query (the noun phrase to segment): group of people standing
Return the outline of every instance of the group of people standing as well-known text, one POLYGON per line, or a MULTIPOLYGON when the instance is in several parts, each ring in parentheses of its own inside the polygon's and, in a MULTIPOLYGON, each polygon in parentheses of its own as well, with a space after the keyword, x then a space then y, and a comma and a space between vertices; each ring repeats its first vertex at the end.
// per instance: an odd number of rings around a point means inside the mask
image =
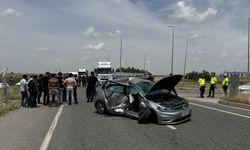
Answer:
MULTIPOLYGON (((214 98, 216 85, 217 83, 217 78, 215 73, 211 73, 210 84, 209 93, 207 97, 211 97, 214 98)), ((205 91, 206 81, 204 76, 201 76, 198 80, 199 87, 200 93, 200 97, 203 98, 204 96, 205 91)), ((224 73, 223 77, 222 84, 224 95, 227 96, 228 94, 227 90, 229 85, 229 79, 226 73, 225 75, 224 73)))
MULTIPOLYGON (((25 73, 20 81, 20 90, 22 98, 21 99, 21 106, 24 107, 37 107, 37 104, 41 104, 51 106, 57 106, 63 103, 68 103, 68 105, 72 105, 72 99, 74 99, 74 103, 78 105, 77 88, 81 84, 78 78, 77 79, 77 75, 73 75, 72 73, 66 74, 64 75, 60 72, 57 74, 47 72, 44 75, 42 74, 38 75, 40 76, 34 75, 30 76, 29 80, 28 77, 25 73), (41 101, 42 96, 43 98, 43 104, 41 101)), ((94 74, 94 72, 91 72, 91 76, 89 78, 88 76, 86 92, 87 98, 87 102, 92 102, 96 94, 96 88, 98 85, 98 81, 94 74)), ((84 88, 86 85, 86 79, 85 81, 81 81, 84 88)))
POLYGON ((72 74, 68 74, 67 76, 62 76, 62 74, 60 71, 57 75, 52 73, 46 72, 45 75, 41 74, 39 76, 35 75, 30 76, 30 78, 25 74, 21 80, 20 81, 20 91, 22 96, 21 101, 21 105, 24 107, 37 107, 37 104, 42 104, 41 99, 42 95, 43 97, 43 105, 49 105, 49 106, 61 104, 62 102, 66 102, 67 98, 70 105, 71 104, 72 94, 76 103, 78 103, 77 100, 77 92, 76 87, 77 89, 77 83, 76 79, 72 77, 72 74), (68 94, 68 99, 67 97, 68 94))

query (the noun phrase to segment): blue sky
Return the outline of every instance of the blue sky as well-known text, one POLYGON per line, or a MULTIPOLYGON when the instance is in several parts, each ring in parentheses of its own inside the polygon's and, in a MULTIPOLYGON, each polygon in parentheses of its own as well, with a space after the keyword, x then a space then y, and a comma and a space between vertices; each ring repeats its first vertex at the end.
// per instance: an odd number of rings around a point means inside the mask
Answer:
POLYGON ((74 71, 80 68, 86 68, 90 70, 96 67, 98 61, 104 61, 110 58, 115 68, 119 67, 120 35, 122 33, 123 41, 123 48, 122 67, 131 66, 143 68, 144 60, 144 55, 146 59, 146 69, 155 74, 169 74, 171 63, 171 39, 172 29, 167 26, 172 25, 175 27, 174 64, 174 74, 182 74, 184 66, 184 58, 187 39, 194 39, 188 44, 187 72, 207 70, 219 73, 225 71, 247 71, 247 19, 250 15, 249 8, 250 4, 249 0, 133 0, 20 0, 1 0, 0 5, 0 68, 8 67, 10 71, 19 72, 36 72, 55 71, 62 70, 63 72, 74 71), (111 34, 116 31, 118 34, 111 34))

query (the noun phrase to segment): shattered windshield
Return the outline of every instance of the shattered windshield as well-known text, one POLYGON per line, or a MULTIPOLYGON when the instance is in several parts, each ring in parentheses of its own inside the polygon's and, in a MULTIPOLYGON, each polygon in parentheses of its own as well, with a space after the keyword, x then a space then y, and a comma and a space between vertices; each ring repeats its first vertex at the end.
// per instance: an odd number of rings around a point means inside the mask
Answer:
POLYGON ((136 84, 140 89, 141 90, 143 91, 144 95, 153 87, 154 83, 150 81, 139 81, 141 82, 137 82, 136 84))

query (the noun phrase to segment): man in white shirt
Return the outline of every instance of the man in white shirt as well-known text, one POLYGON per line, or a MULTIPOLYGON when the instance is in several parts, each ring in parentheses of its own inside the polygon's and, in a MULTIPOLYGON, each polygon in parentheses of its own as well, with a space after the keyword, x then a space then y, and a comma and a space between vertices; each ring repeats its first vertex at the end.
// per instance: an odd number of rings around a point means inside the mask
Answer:
POLYGON ((22 97, 21 101, 21 105, 22 107, 26 107, 28 98, 27 85, 27 76, 28 75, 24 74, 22 79, 20 81, 20 92, 22 97))
MULTIPOLYGON (((65 83, 63 83, 66 88, 68 100, 68 104, 71 105, 71 101, 73 96, 74 88, 77 84, 76 80, 72 77, 72 73, 70 73, 69 72, 68 77, 64 82, 65 83)), ((77 101, 74 102, 77 103, 77 101)))

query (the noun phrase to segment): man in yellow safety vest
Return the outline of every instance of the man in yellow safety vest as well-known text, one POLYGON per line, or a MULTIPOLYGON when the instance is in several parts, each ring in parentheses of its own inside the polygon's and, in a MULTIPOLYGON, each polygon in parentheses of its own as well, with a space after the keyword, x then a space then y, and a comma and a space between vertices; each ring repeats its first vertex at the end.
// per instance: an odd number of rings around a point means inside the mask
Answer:
POLYGON ((227 75, 228 74, 224 74, 223 76, 224 78, 222 82, 223 90, 223 91, 226 97, 228 94, 227 90, 229 83, 229 79, 227 75))
POLYGON ((203 76, 198 79, 198 80, 200 92, 200 97, 203 98, 204 96, 205 90, 205 86, 206 82, 204 77, 203 76))
POLYGON ((214 97, 215 91, 217 80, 217 78, 214 72, 212 73, 211 74, 210 84, 209 95, 206 97, 214 97))

